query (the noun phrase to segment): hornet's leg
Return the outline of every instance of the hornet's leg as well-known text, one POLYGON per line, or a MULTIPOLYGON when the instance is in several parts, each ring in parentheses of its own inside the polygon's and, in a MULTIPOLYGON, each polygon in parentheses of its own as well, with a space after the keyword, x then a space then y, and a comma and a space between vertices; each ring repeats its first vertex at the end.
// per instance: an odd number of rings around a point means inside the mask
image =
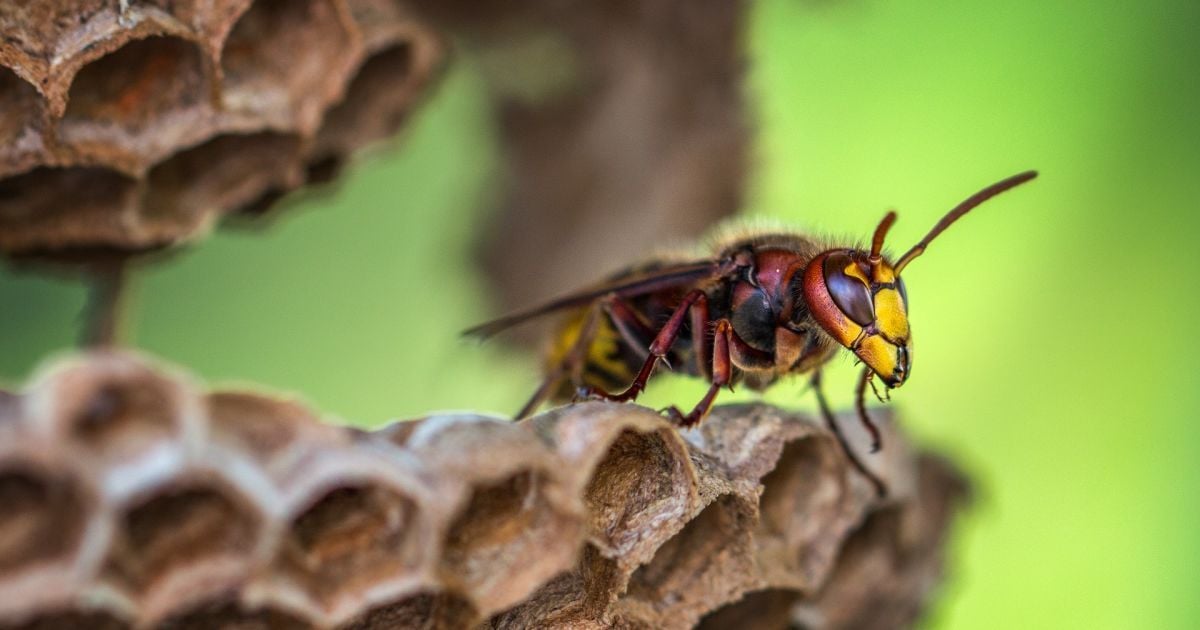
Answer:
POLYGON ((856 395, 856 406, 860 421, 868 431, 871 437, 871 452, 874 453, 879 451, 881 447, 881 435, 878 428, 871 419, 867 412, 865 404, 865 393, 867 384, 871 382, 873 374, 872 370, 868 367, 864 367, 859 382, 856 395))
POLYGON ((583 362, 586 357, 586 352, 592 341, 598 325, 599 307, 595 305, 590 307, 576 339, 559 364, 549 371, 540 385, 513 418, 521 419, 530 415, 545 402, 564 378, 570 375, 574 380, 579 381, 583 362))
POLYGON ((882 498, 887 495, 887 488, 883 481, 867 468, 853 450, 843 434, 828 404, 823 391, 820 368, 813 373, 811 380, 812 386, 817 398, 818 404, 827 426, 839 441, 843 451, 855 469, 865 476, 872 484, 878 497, 882 498))
POLYGON ((675 423, 683 427, 690 427, 699 423, 709 411, 720 388, 726 386, 731 382, 732 372, 732 365, 730 353, 730 345, 734 335, 731 323, 726 319, 721 319, 716 323, 713 344, 711 385, 706 394, 686 416, 676 407, 671 407, 667 410, 669 415, 675 423))
POLYGON ((655 336, 657 331, 643 320, 642 316, 637 313, 635 309, 618 296, 612 295, 602 300, 602 305, 620 336, 622 340, 644 360, 648 353, 647 346, 655 336))
POLYGON ((665 358, 671 347, 678 338, 682 329, 684 318, 696 303, 707 302, 705 292, 697 289, 688 293, 677 307, 666 323, 659 331, 649 348, 649 354, 630 386, 623 392, 616 394, 595 390, 587 390, 588 394, 602 399, 621 402, 633 400, 644 390, 656 364, 665 358))

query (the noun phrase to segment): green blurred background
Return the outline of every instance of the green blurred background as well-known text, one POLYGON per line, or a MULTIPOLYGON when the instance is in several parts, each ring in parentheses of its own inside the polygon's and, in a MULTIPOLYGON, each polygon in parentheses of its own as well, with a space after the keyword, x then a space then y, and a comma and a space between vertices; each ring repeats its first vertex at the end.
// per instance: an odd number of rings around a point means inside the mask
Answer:
MULTIPOLYGON (((1200 145, 1200 4, 1194 0, 1087 3, 1019 1, 993 3, 763 0, 754 6, 749 29, 749 95, 757 126, 748 214, 772 216, 828 231, 866 237, 887 207, 900 210, 892 249, 913 243, 954 203, 987 183, 1029 167, 1041 169, 1042 178, 981 208, 949 233, 906 273, 917 345, 915 378, 893 397, 907 427, 922 443, 950 452, 976 478, 981 499, 957 532, 951 580, 926 625, 935 628, 1190 628, 1200 626, 1200 427, 1194 370, 1197 251, 1200 145)), ((328 413, 367 426, 448 407, 512 412, 536 384, 536 360, 501 346, 463 343, 456 331, 490 315, 487 287, 471 262, 471 243, 496 190, 497 149, 477 71, 469 57, 461 59, 410 128, 402 149, 385 150, 352 168, 335 194, 300 198, 278 223, 260 234, 229 229, 138 277, 133 314, 137 345, 217 383, 252 382, 303 395, 328 413)), ((5 271, 0 277, 0 379, 15 386, 47 356, 71 346, 84 293, 74 282, 5 271)), ((670 377, 650 389, 648 405, 692 399, 703 385, 670 377)), ((853 373, 845 361, 828 378, 836 403, 850 404, 853 373)), ((812 408, 799 383, 778 386, 767 398, 789 407, 812 408)))

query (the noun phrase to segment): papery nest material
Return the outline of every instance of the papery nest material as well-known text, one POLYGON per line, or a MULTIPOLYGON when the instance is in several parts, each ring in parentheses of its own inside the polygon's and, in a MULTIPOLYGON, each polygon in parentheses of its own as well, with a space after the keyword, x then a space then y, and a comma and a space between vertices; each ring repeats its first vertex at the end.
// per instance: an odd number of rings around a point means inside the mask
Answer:
POLYGON ((185 375, 132 353, 97 352, 56 361, 21 393, 0 400, 0 597, 1 627, 222 627, 245 623, 288 628, 501 627, 746 627, 893 628, 913 623, 939 579, 947 527, 966 495, 966 485, 954 468, 937 457, 913 453, 893 427, 875 464, 893 491, 883 503, 847 462, 832 434, 809 418, 763 405, 720 406, 698 429, 681 433, 656 413, 631 404, 589 403, 560 408, 522 422, 465 414, 434 416, 366 432, 324 423, 297 401, 249 392, 206 392, 185 375))
POLYGON ((401 3, 391 0, 240 0, 152 2, 43 0, 0 11, 0 254, 76 262, 99 253, 138 253, 196 239, 221 217, 240 211, 259 212, 282 194, 310 180, 325 180, 358 147, 395 134, 442 66, 446 48, 443 38, 401 3))

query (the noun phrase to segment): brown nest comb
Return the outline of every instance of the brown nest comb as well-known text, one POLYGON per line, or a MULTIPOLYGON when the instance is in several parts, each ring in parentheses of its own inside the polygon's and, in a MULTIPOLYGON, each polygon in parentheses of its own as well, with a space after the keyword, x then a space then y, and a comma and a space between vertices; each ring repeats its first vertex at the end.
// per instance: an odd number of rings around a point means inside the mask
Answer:
POLYGON ((76 251, 149 251, 196 237, 221 217, 244 208, 254 209, 311 179, 323 179, 357 147, 395 132, 440 65, 444 50, 441 38, 394 0, 41 0, 0 3, 0 254, 60 257, 76 251))
POLYGON ((126 353, 95 353, 56 362, 21 393, 0 395, 0 588, 1 628, 471 628, 475 627, 774 628, 896 628, 913 623, 939 577, 947 525, 965 493, 962 479, 942 460, 912 452, 893 431, 877 464, 893 495, 879 503, 867 481, 850 467, 831 433, 809 419, 759 405, 720 407, 699 429, 680 433, 654 412, 632 405, 591 403, 562 408, 520 423, 472 415, 440 415, 366 432, 325 424, 297 402, 251 392, 205 392, 185 376, 126 353))

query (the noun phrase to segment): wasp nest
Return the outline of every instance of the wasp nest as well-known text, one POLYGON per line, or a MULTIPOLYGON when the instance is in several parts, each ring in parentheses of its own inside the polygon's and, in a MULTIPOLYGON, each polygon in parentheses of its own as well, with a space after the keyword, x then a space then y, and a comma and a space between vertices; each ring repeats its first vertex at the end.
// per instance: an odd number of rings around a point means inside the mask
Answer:
POLYGON ((726 627, 896 628, 913 622, 939 575, 945 530, 965 490, 957 472, 937 459, 912 453, 894 433, 877 463, 893 494, 878 503, 869 484, 850 467, 831 434, 813 421, 763 406, 720 407, 699 429, 680 433, 651 411, 632 405, 592 403, 563 408, 520 423, 472 415, 435 416, 367 432, 324 424, 297 402, 246 392, 202 392, 186 377, 126 353, 97 353, 57 362, 22 393, 0 395, 0 604, 0 627, 13 628, 92 627, 237 628, 726 627))
POLYGON ((43 0, 2 3, 0 16, 0 253, 58 255, 80 250, 144 251, 191 239, 223 215, 247 208, 255 208, 310 179, 326 177, 353 148, 394 133, 438 66, 444 49, 439 38, 395 0, 43 0))

